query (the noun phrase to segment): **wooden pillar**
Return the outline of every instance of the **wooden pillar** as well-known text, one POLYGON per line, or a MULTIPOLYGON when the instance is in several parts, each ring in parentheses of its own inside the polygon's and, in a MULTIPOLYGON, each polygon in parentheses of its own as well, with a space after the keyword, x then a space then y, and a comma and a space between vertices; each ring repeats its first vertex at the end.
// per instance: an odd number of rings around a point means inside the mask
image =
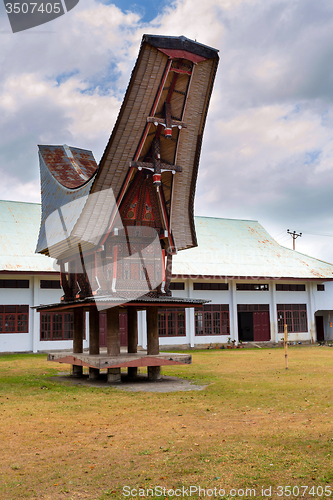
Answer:
MULTIPOLYGON (((158 319, 158 306, 154 306, 150 307, 147 307, 147 355, 154 355, 159 354, 159 342, 158 319)), ((148 378, 152 380, 156 380, 161 377, 160 366, 148 367, 148 378)))
MULTIPOLYGON (((107 310, 107 352, 108 356, 119 356, 120 352, 120 343, 119 320, 119 307, 113 307, 108 309, 107 310)), ((108 382, 112 383, 121 382, 121 368, 108 368, 108 373, 107 378, 108 382)))
MULTIPOLYGON (((99 312, 96 305, 92 305, 89 309, 89 355, 99 355, 99 312)), ((95 368, 89 367, 89 379, 95 379, 99 377, 99 369, 95 368)))
MULTIPOLYGON (((76 307, 73 311, 74 322, 73 325, 73 354, 77 353, 81 353, 83 352, 84 316, 84 307, 76 307)), ((83 367, 81 366, 73 365, 72 372, 74 377, 81 377, 83 373, 83 367)))
MULTIPOLYGON (((137 353, 138 336, 137 319, 137 308, 133 306, 128 306, 127 309, 128 345, 128 353, 137 353)), ((128 376, 132 378, 137 377, 137 367, 128 367, 128 376)))

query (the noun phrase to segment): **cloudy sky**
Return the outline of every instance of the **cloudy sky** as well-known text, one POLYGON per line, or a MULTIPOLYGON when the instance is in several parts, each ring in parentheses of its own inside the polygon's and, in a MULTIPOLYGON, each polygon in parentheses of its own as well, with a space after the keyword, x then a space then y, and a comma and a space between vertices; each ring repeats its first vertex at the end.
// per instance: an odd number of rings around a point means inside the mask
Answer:
POLYGON ((3 4, 0 11, 0 199, 40 202, 40 195, 37 144, 65 144, 91 150, 99 161, 113 127, 138 51, 142 34, 182 35, 218 49, 220 53, 220 62, 206 126, 196 198, 196 215, 258 220, 277 241, 286 246, 292 247, 292 238, 285 233, 288 228, 304 234, 296 242, 296 249, 333 263, 333 1, 326 0, 189 0, 169 2, 118 0, 113 1, 80 0, 79 4, 67 14, 42 26, 13 34, 3 4))

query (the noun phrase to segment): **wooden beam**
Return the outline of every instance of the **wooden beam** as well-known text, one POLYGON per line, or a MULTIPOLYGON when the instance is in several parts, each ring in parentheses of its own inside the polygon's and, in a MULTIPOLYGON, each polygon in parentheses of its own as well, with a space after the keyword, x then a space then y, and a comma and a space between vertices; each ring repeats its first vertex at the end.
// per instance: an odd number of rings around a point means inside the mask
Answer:
MULTIPOLYGON (((83 345, 84 323, 84 309, 85 308, 82 307, 74 309, 73 314, 74 319, 73 326, 73 353, 83 353, 83 345)), ((74 377, 81 377, 83 373, 83 369, 82 366, 73 365, 72 372, 74 377)))
POLYGON ((177 68, 171 68, 171 71, 179 74, 186 74, 190 76, 191 74, 192 76, 192 71, 184 70, 177 68))
MULTIPOLYGON (((147 355, 159 355, 159 343, 158 320, 158 306, 154 306, 150 307, 147 307, 147 355)), ((161 376, 160 370, 160 366, 152 366, 148 368, 148 378, 152 380, 158 380, 161 376)))
MULTIPOLYGON (((99 312, 95 304, 89 310, 89 354, 94 355, 99 354, 99 312)), ((99 370, 94 368, 89 368, 89 379, 95 379, 99 377, 99 370)))
MULTIPOLYGON (((107 309, 107 356, 120 356, 120 343, 119 320, 119 306, 107 309)), ((107 379, 109 383, 116 383, 121 381, 121 368, 108 368, 108 372, 107 379)))
MULTIPOLYGON (((132 306, 127 306, 127 316, 128 338, 128 353, 137 353, 138 338, 137 319, 137 308, 132 306)), ((132 378, 137 377, 137 367, 128 367, 128 376, 132 378)))

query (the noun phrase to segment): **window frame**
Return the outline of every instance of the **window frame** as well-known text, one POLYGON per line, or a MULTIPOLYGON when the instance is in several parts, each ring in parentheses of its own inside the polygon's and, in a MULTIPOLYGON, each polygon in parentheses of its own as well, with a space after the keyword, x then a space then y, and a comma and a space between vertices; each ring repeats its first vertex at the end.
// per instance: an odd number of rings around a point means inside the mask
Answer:
POLYGON ((307 304, 277 304, 277 313, 278 333, 284 333, 284 325, 287 324, 288 333, 308 333, 307 304))
POLYGON ((276 292, 277 291, 296 291, 305 292, 306 290, 306 285, 304 284, 280 284, 281 283, 275 285, 276 292))
POLYGON ((227 283, 204 282, 203 282, 194 282, 193 285, 193 290, 196 291, 198 290, 203 291, 228 291, 229 289, 229 284, 227 283))
POLYGON ((269 291, 269 284, 267 283, 236 283, 236 291, 269 291))
MULTIPOLYGON (((74 316, 73 312, 49 312, 45 311, 40 313, 40 341, 52 341, 73 340, 74 328, 74 316), (47 334, 45 337, 45 332, 47 334)), ((85 320, 84 322, 84 333, 85 331, 85 320)))
POLYGON ((29 305, 26 304, 22 305, 17 305, 8 304, 4 305, 0 305, 0 334, 6 334, 29 333, 29 305), (11 328, 10 330, 5 330, 6 326, 10 326, 5 324, 7 320, 10 324, 11 328))
POLYGON ((29 289, 30 287, 30 283, 29 279, 0 279, 0 289, 29 289))
POLYGON ((183 282, 171 282, 170 285, 169 289, 172 291, 181 291, 185 290, 185 283, 183 282))
POLYGON ((163 338, 178 337, 186 337, 186 315, 185 308, 170 308, 162 309, 162 308, 158 310, 158 323, 159 337, 163 338))
POLYGON ((54 289, 61 290, 61 284, 59 280, 40 280, 40 289, 54 289))
POLYGON ((204 336, 216 336, 214 335, 223 336, 230 336, 230 323, 229 304, 208 304, 210 305, 205 305, 201 308, 195 308, 195 336, 201 337, 204 336), (218 328, 219 332, 215 332, 218 328))

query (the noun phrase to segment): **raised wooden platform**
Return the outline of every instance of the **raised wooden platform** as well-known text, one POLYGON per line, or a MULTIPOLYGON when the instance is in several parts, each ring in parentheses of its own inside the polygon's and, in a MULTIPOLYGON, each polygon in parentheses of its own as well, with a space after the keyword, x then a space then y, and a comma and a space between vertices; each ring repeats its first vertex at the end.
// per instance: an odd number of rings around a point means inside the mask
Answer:
POLYGON ((49 353, 47 356, 47 360, 74 365, 100 369, 134 367, 142 367, 159 366, 183 364, 191 364, 191 355, 180 353, 168 353, 164 352, 156 355, 148 355, 146 351, 141 351, 137 353, 122 353, 116 356, 108 356, 107 354, 91 355, 87 353, 83 353, 77 354, 70 351, 64 351, 57 353, 49 353))

